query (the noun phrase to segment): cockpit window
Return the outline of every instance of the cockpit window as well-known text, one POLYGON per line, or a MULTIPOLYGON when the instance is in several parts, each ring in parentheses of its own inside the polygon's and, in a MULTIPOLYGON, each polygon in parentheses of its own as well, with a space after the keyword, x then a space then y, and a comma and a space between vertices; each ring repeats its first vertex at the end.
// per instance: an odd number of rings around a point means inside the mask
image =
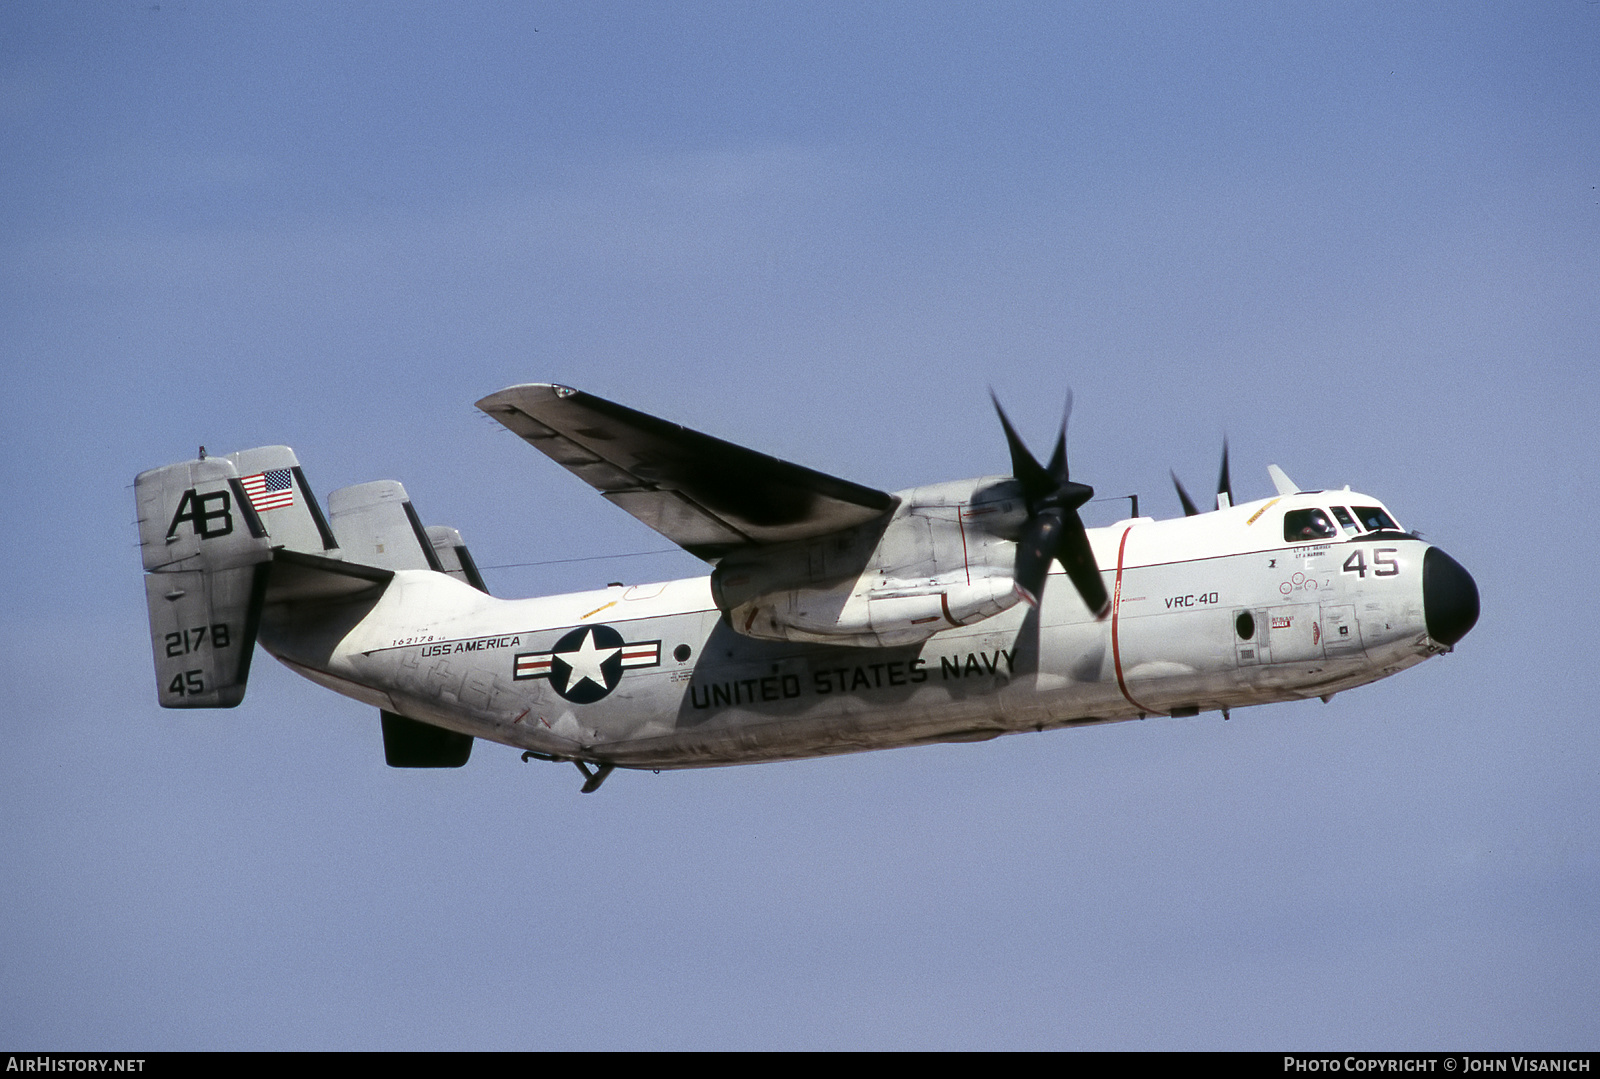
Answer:
POLYGON ((1315 508, 1289 511, 1284 516, 1284 537, 1287 542, 1303 542, 1333 538, 1337 536, 1337 530, 1328 516, 1323 510, 1315 508))
POLYGON ((1332 511, 1346 535, 1356 535, 1360 531, 1347 509, 1340 506, 1333 506, 1332 511))
POLYGON ((1395 531, 1400 531, 1399 526, 1381 507, 1355 507, 1355 512, 1362 525, 1370 531, 1386 530, 1395 531))

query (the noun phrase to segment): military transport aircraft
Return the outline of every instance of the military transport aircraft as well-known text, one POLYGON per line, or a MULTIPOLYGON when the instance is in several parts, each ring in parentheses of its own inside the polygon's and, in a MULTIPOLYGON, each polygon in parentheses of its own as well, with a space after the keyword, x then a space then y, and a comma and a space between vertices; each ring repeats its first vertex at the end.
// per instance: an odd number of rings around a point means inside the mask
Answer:
POLYGON ((1135 517, 1088 530, 1077 513, 1094 490, 1069 478, 1064 421, 1048 463, 1032 456, 996 402, 1013 473, 886 493, 778 460, 561 385, 525 384, 488 395, 477 406, 623 509, 713 566, 710 576, 519 601, 491 597, 456 529, 424 526, 401 484, 382 480, 333 491, 324 515, 292 450, 279 445, 196 459, 141 473, 135 488, 159 701, 165 707, 233 707, 243 699, 255 644, 309 680, 380 709, 387 762, 398 767, 461 766, 477 737, 525 750, 523 758, 576 763, 591 793, 615 767, 656 770, 773 761, 926 743, 978 741, 1009 733, 1319 697, 1374 681, 1451 650, 1479 618, 1474 579, 1444 552, 1401 528, 1380 500, 1350 491, 1301 491, 1274 465, 1275 497, 1234 506, 1225 455, 1216 508, 1201 513, 1178 483, 1184 518, 1135 517))

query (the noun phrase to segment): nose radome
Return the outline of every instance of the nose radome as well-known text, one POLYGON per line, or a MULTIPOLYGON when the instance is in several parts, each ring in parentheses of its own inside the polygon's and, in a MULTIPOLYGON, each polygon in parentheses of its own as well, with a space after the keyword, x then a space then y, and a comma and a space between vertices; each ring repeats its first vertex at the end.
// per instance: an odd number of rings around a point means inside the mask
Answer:
POLYGON ((1480 611, 1478 590, 1472 577, 1460 564, 1435 546, 1425 552, 1422 585, 1426 626, 1429 637, 1448 646, 1453 646, 1471 630, 1478 619, 1480 611))

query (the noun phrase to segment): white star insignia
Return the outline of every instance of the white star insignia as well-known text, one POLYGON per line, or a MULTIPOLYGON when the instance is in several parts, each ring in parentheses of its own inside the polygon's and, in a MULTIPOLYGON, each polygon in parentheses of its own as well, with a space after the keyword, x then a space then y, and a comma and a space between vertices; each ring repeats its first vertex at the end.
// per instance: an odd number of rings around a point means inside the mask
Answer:
POLYGON ((595 646, 595 633, 590 628, 575 651, 553 653, 569 667, 570 673, 567 689, 572 690, 584 680, 592 681, 603 689, 609 688, 602 670, 602 664, 622 650, 618 648, 599 648, 595 646))

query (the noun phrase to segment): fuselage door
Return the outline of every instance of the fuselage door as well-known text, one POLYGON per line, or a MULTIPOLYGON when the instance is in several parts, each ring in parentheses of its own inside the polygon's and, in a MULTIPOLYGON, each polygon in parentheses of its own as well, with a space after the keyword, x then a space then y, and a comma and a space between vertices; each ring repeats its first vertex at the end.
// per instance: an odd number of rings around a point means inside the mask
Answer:
POLYGON ((1325 605, 1321 609, 1321 623, 1325 652, 1328 658, 1338 658, 1361 655, 1363 651, 1354 605, 1325 605))
POLYGON ((1267 609, 1265 630, 1270 651, 1270 662, 1278 664, 1323 659, 1323 635, 1320 623, 1320 605, 1312 603, 1276 606, 1267 609))

